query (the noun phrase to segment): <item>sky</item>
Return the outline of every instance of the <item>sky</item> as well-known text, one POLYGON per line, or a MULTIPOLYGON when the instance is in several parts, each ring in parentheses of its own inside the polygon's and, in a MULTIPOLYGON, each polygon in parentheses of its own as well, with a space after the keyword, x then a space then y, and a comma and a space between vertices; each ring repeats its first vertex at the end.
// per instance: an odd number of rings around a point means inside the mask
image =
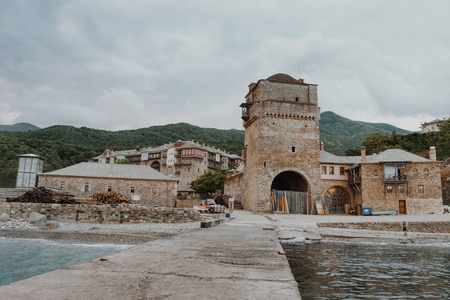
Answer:
POLYGON ((54 125, 69 125, 111 130, 132 129, 183 122, 203 127, 243 129, 240 107, 251 83, 278 73, 284 73, 317 85, 320 111, 332 111, 351 120, 388 123, 411 131, 419 130, 420 123, 450 116, 450 1, 380 0, 376 1, 350 0, 237 1, 105 0, 28 0, 0 1, 0 125, 28 122, 42 128, 54 125))

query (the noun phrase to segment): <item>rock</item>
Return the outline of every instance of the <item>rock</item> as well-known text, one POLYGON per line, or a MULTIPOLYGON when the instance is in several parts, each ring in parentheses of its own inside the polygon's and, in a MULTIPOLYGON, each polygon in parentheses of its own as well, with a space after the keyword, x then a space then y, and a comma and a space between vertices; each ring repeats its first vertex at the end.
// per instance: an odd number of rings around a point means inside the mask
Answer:
POLYGON ((32 212, 29 217, 29 222, 33 224, 38 227, 40 227, 44 225, 44 223, 47 219, 47 217, 45 215, 34 212, 32 212))
POLYGON ((10 217, 5 213, 3 213, 0 217, 0 222, 5 222, 10 221, 10 217))

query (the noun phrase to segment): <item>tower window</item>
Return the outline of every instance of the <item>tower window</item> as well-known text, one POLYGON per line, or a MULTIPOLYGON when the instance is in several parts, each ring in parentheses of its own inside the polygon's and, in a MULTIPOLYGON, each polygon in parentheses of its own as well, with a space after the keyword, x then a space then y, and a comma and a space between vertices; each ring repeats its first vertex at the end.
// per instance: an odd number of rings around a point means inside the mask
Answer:
POLYGON ((295 151, 295 146, 293 146, 291 150, 292 150, 293 154, 295 151))
POLYGON ((264 167, 266 167, 266 162, 264 162, 264 167))
POLYGON ((299 97, 296 97, 295 100, 297 103, 299 101, 299 97))
POLYGON ((89 185, 87 184, 85 184, 85 192, 88 192, 89 190, 89 185))
POLYGON ((134 193, 135 192, 135 188, 133 187, 131 187, 130 190, 131 193, 134 193))
POLYGON ((108 186, 107 189, 108 192, 111 192, 112 190, 112 186, 108 186))

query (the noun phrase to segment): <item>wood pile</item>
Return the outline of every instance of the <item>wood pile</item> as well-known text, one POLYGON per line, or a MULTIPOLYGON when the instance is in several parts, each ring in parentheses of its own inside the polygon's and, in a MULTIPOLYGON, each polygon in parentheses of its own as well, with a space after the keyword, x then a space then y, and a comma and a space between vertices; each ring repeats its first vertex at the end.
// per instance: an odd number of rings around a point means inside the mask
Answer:
POLYGON ((35 203, 47 203, 70 204, 78 204, 72 197, 65 195, 64 196, 58 195, 59 196, 54 195, 52 191, 43 187, 36 187, 20 196, 12 198, 8 197, 5 201, 10 202, 35 203))
POLYGON ((93 195, 92 198, 96 201, 98 205, 105 204, 111 205, 120 204, 135 204, 131 200, 123 196, 119 193, 114 191, 111 191, 107 193, 98 193, 93 195))

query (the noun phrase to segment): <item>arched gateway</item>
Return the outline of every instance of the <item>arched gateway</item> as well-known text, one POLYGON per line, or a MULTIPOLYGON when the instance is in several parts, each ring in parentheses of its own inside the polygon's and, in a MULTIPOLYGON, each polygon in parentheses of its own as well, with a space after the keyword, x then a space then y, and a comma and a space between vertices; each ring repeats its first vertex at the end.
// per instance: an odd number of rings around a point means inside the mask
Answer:
POLYGON ((339 186, 334 186, 330 188, 329 188, 326 193, 324 199, 324 203, 328 210, 331 214, 344 214, 345 212, 345 205, 351 203, 351 199, 350 195, 347 190, 343 187, 339 186))
POLYGON ((290 171, 286 171, 277 175, 274 179, 271 185, 272 208, 275 211, 282 209, 284 206, 286 203, 289 213, 301 213, 306 214, 308 209, 307 201, 308 197, 308 184, 304 177, 296 172, 290 171))

